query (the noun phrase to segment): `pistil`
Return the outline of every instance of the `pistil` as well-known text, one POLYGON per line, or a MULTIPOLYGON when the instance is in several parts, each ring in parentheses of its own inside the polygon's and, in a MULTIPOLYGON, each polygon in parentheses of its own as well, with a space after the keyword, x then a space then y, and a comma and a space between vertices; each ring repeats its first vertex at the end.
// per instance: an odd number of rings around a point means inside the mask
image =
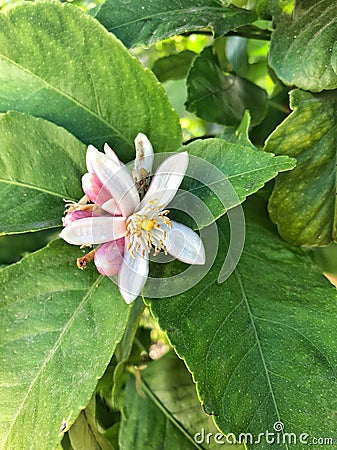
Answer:
POLYGON ((171 229, 171 222, 167 216, 169 212, 168 210, 162 211, 155 210, 151 208, 151 215, 145 214, 141 215, 136 213, 129 217, 126 223, 127 232, 125 237, 129 237, 130 241, 127 248, 133 258, 135 258, 135 253, 140 254, 144 259, 146 253, 150 253, 151 249, 154 248, 154 257, 163 250, 166 255, 167 253, 167 248, 165 244, 167 233, 162 227, 164 225, 171 229))
POLYGON ((77 267, 83 270, 87 267, 87 263, 91 261, 94 257, 96 250, 97 249, 94 249, 82 257, 78 258, 77 259, 77 267))

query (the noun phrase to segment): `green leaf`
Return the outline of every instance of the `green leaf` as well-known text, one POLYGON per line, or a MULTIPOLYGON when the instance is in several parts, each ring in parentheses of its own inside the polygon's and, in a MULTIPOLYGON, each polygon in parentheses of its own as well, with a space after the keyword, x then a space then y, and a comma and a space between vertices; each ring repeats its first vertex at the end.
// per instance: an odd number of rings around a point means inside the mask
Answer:
POLYGON ((337 118, 336 114, 337 100, 336 93, 312 94, 296 90, 291 92, 291 106, 293 111, 269 137, 266 144, 266 150, 281 155, 288 155, 297 158, 297 167, 290 173, 280 175, 276 180, 275 187, 269 203, 269 210, 271 218, 278 226, 278 230, 283 238, 296 245, 325 245, 336 238, 336 156, 337 118))
POLYGON ((187 110, 210 122, 214 122, 229 125, 238 125, 241 121, 245 110, 249 110, 252 117, 252 125, 256 125, 263 119, 265 112, 267 96, 265 91, 249 81, 234 75, 224 74, 220 67, 217 57, 214 55, 211 47, 204 50, 195 60, 187 78, 188 94, 186 105, 187 110))
MULTIPOLYGON (((197 196, 209 209, 214 217, 210 222, 209 217, 200 216, 199 228, 208 225, 232 208, 243 202, 247 197, 257 191, 268 181, 276 176, 278 172, 293 169, 296 160, 286 157, 276 157, 266 152, 253 149, 251 144, 243 144, 228 142, 222 139, 207 139, 195 141, 183 148, 191 156, 189 166, 181 188, 197 196), (229 188, 229 182, 235 192, 229 188)), ((178 194, 177 198, 181 199, 178 194)))
POLYGON ((251 119, 249 111, 245 111, 244 115, 240 124, 237 128, 228 126, 229 127, 225 127, 221 135, 221 138, 227 140, 225 141, 236 143, 242 145, 246 147, 250 147, 255 150, 259 150, 251 142, 249 136, 249 131, 251 119))
POLYGON ((114 450, 113 446, 106 439, 102 433, 98 430, 95 415, 95 399, 93 396, 88 405, 80 414, 68 432, 71 444, 74 450, 114 450))
POLYGON ((2 150, 0 156, 0 192, 3 203, 0 214, 0 233, 16 233, 54 227, 62 225, 62 217, 65 205, 63 199, 77 200, 83 196, 81 185, 81 177, 86 171, 85 158, 86 146, 79 141, 64 129, 42 119, 16 112, 0 115, 0 144, 2 150))
POLYGON ((247 76, 248 69, 249 67, 247 49, 248 39, 237 36, 230 36, 226 38, 225 46, 227 59, 236 75, 243 77, 247 76))
POLYGON ((131 354, 132 348, 139 323, 139 321, 144 310, 144 304, 140 297, 135 301, 130 314, 129 320, 122 339, 116 348, 115 355, 117 362, 113 375, 113 384, 111 394, 112 401, 115 406, 119 405, 121 391, 124 386, 126 378, 127 377, 125 367, 131 354))
POLYGON ((272 36, 270 51, 270 65, 282 81, 288 85, 294 85, 303 89, 318 92, 323 90, 337 88, 337 48, 335 44, 337 29, 337 3, 329 0, 307 0, 303 2, 297 2, 293 16, 285 15, 278 25, 272 36))
POLYGON ((117 288, 109 278, 100 276, 93 267, 81 272, 76 266, 76 259, 79 255, 79 250, 57 240, 44 249, 25 257, 18 263, 0 271, 2 322, 0 333, 1 347, 1 373, 2 385, 0 393, 1 413, 0 448, 10 450, 14 449, 31 450, 34 441, 34 450, 45 450, 56 446, 61 436, 60 428, 68 429, 78 415, 80 410, 86 406, 95 388, 98 379, 102 376, 117 343, 122 337, 128 317, 129 309, 120 296, 117 288))
POLYGON ((150 71, 146 70, 136 58, 132 57, 119 41, 109 33, 94 19, 72 5, 56 2, 23 2, 0 16, 0 111, 4 112, 13 109, 39 116, 63 126, 85 143, 100 146, 107 142, 118 151, 119 158, 134 159, 134 146, 133 141, 138 132, 143 132, 149 137, 156 151, 174 151, 181 143, 181 132, 177 115, 172 109, 164 90, 150 71))
POLYGON ((134 0, 125 4, 125 0, 106 0, 100 7, 95 17, 111 32, 115 34, 128 47, 133 47, 139 45, 148 45, 174 35, 206 28, 211 29, 216 36, 222 35, 243 25, 249 24, 256 20, 256 16, 254 12, 230 6, 225 6, 218 0, 176 0, 168 2, 164 0, 159 1, 155 0, 134 0))
POLYGON ((179 79, 186 77, 190 67, 197 54, 191 51, 187 50, 176 54, 170 55, 166 57, 161 58, 155 62, 152 70, 162 84, 164 81, 179 79))
MULTIPOLYGON (((156 299, 151 302, 151 310, 178 353, 184 359, 196 382, 199 394, 207 412, 212 415, 223 433, 233 432, 238 438, 240 433, 250 432, 256 437, 267 430, 274 432, 273 426, 278 420, 284 424, 286 433, 296 433, 298 437, 297 445, 274 444, 278 450, 303 450, 304 446, 298 439, 302 433, 309 433, 308 444, 314 435, 336 438, 335 415, 337 404, 336 372, 337 368, 336 346, 337 342, 337 291, 318 271, 309 258, 302 250, 286 244, 278 235, 267 217, 264 204, 253 197, 246 205, 245 211, 247 227, 246 242, 242 257, 233 274, 222 284, 216 283, 229 239, 229 231, 224 219, 219 222, 221 241, 217 260, 205 278, 197 285, 180 296, 156 299)), ((262 437, 262 444, 249 445, 249 450, 270 448, 262 437)), ((169 264, 164 270, 169 271, 169 264)))
POLYGON ((68 433, 66 433, 63 437, 61 442, 57 448, 57 450, 75 450, 72 447, 70 442, 68 433))
MULTIPOLYGON (((125 408, 120 433, 120 450, 141 449, 155 450, 163 448, 170 450, 182 449, 186 450, 207 448, 194 441, 194 436, 203 429, 214 434, 218 433, 211 418, 203 413, 195 391, 195 386, 192 381, 191 377, 183 363, 174 354, 169 353, 158 360, 150 363, 146 369, 141 372, 141 381, 137 387, 134 376, 130 378, 126 388, 125 408)), ((207 447, 211 450, 219 449, 219 445, 211 441, 207 447)), ((227 449, 242 450, 241 446, 225 446, 221 447, 227 449)))
POLYGON ((0 195, 2 203, 0 214, 0 235, 4 234, 21 233, 60 226, 62 222, 62 217, 64 210, 64 201, 60 198, 56 198, 50 195, 39 192, 30 188, 25 188, 4 182, 0 181, 0 195))

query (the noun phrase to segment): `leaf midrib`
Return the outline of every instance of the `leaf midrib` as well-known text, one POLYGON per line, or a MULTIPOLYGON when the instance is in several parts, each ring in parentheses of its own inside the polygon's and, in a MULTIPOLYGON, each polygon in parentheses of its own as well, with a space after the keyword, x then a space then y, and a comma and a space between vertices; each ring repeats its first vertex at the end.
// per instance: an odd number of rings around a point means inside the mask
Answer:
POLYGON ((47 365, 50 361, 55 355, 60 345, 62 339, 67 333, 77 317, 81 310, 82 310, 93 291, 94 291, 103 278, 103 275, 99 275, 87 292, 70 318, 63 328, 62 332, 49 352, 47 357, 38 371, 35 377, 32 381, 16 413, 13 418, 7 434, 2 444, 5 445, 10 437, 13 428, 18 418, 20 413, 24 407, 31 392, 40 376, 43 372, 47 365))
MULTIPOLYGON (((55 92, 59 95, 74 103, 78 108, 82 109, 100 121, 109 128, 123 141, 130 147, 132 147, 132 145, 121 132, 114 127, 111 123, 107 122, 104 118, 93 111, 73 97, 54 86, 36 74, 32 72, 15 61, 0 53, 0 58, 2 58, 10 64, 14 65, 19 70, 33 78, 37 79, 41 83, 51 90, 55 92)), ((97 91, 93 82, 93 87, 95 92, 97 91)), ((91 78, 92 81, 92 75, 91 78)))
MULTIPOLYGON (((245 291, 241 276, 237 267, 234 273, 235 275, 242 294, 243 300, 246 306, 248 315, 251 323, 257 345, 264 371, 267 382, 275 411, 277 417, 277 421, 281 423, 281 417, 278 408, 271 380, 269 375, 269 371, 260 342, 258 331, 256 325, 249 301, 245 291)), ((287 443, 285 443, 285 448, 288 450, 289 448, 287 443)))
MULTIPOLYGON (((260 342, 258 333, 254 318, 254 315, 251 309, 248 297, 247 297, 241 276, 239 272, 238 265, 234 271, 232 275, 236 277, 242 296, 242 301, 246 306, 248 316, 254 332, 255 341, 257 345, 263 367, 267 381, 268 386, 278 421, 281 422, 280 415, 276 401, 275 396, 269 374, 269 372, 260 342)), ((220 229, 220 233, 223 239, 227 242, 224 232, 220 229)), ((289 450, 287 443, 285 443, 286 450, 289 450)))
MULTIPOLYGON (((242 299, 240 304, 244 302, 246 306, 248 315, 254 331, 255 340, 261 359, 268 385, 270 394, 271 395, 278 421, 281 421, 274 393, 269 375, 269 371, 265 360, 262 348, 260 344, 259 337, 255 323, 254 318, 249 302, 248 298, 246 295, 244 287, 237 266, 232 275, 233 277, 235 273, 235 275, 242 294, 242 299)), ((209 289, 216 283, 216 278, 204 288, 209 289)), ((192 303, 189 303, 188 307, 185 308, 183 315, 185 315, 187 311, 190 307, 192 303)), ((226 240, 224 234, 222 230, 219 231, 224 240, 226 240)), ((199 295, 198 294, 192 301, 193 304, 195 300, 199 295)), ((289 450, 288 446, 289 445, 285 444, 287 450, 289 450)))
POLYGON ((63 201, 67 196, 66 200, 76 201, 76 199, 74 198, 69 198, 68 194, 63 194, 55 192, 53 192, 47 189, 44 189, 41 187, 18 181, 8 180, 0 178, 0 183, 3 183, 29 189, 38 191, 52 196, 55 197, 61 198, 63 201))

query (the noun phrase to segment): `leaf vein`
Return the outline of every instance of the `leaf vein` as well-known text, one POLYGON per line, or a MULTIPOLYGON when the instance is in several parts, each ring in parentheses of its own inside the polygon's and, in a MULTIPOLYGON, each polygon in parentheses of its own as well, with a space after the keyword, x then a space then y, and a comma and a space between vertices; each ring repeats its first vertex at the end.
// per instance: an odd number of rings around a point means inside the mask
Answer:
POLYGON ((81 310, 89 299, 97 284, 99 284, 103 278, 101 274, 95 281, 90 288, 68 321, 65 325, 62 332, 56 341, 53 347, 50 351, 48 356, 45 360, 30 384, 28 389, 13 418, 7 434, 4 440, 4 444, 6 443, 17 420, 22 409, 23 409, 26 402, 30 394, 47 365, 55 354, 59 347, 62 339, 67 333, 75 320, 77 315, 81 310))

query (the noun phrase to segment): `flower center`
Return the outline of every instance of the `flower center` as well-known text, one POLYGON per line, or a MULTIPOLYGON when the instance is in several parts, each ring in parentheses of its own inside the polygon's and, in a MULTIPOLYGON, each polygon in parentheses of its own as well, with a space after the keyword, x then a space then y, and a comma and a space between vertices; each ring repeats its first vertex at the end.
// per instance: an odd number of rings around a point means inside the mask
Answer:
POLYGON ((167 254, 167 249, 165 243, 167 232, 164 228, 171 228, 171 222, 167 216, 169 212, 168 210, 163 211, 159 211, 155 208, 151 208, 147 214, 138 214, 136 213, 129 217, 126 223, 127 232, 125 236, 129 238, 128 250, 133 258, 135 258, 135 253, 139 253, 144 258, 146 253, 150 253, 151 249, 154 248, 154 257, 162 250, 167 254))
POLYGON ((146 231, 151 231, 155 225, 156 223, 155 219, 143 219, 142 222, 142 229, 144 229, 146 231))

